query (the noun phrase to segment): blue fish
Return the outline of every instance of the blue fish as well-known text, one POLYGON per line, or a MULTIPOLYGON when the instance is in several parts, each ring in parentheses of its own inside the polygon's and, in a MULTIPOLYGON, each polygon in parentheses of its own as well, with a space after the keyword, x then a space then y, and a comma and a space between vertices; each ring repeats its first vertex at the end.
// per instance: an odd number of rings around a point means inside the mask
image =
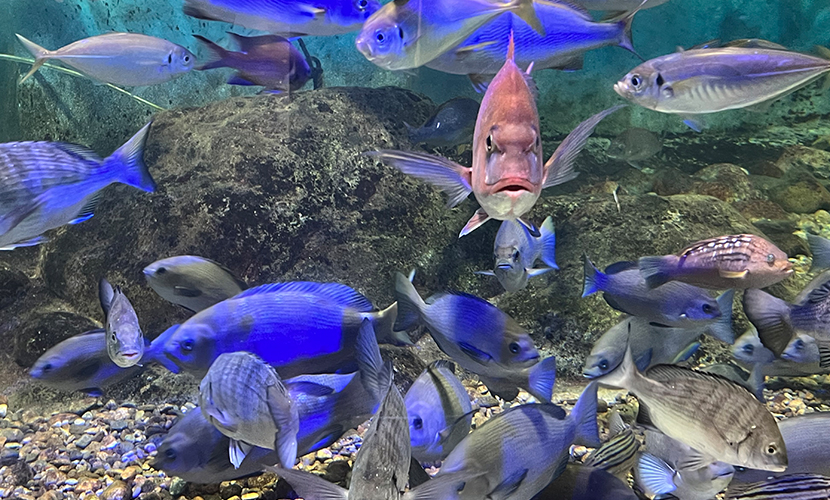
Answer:
POLYGON ((448 73, 469 75, 475 87, 481 91, 487 80, 497 73, 504 62, 511 30, 515 39, 515 62, 520 68, 549 69, 578 70, 582 68, 584 53, 597 48, 618 45, 634 53, 631 38, 631 25, 636 9, 621 17, 608 22, 595 22, 586 10, 563 1, 534 2, 535 11, 546 31, 541 35, 513 13, 505 13, 478 29, 457 46, 426 64, 429 68, 448 73))
POLYGON ((92 217, 102 189, 113 183, 122 183, 153 193, 156 185, 143 161, 143 153, 150 125, 149 123, 109 157, 103 160, 92 151, 78 145, 50 142, 16 142, 0 144, 0 216, 0 250, 9 250, 19 247, 32 246, 47 240, 41 235, 46 231, 68 224, 77 224, 92 217))
POLYGON ((542 225, 538 235, 532 235, 526 226, 514 220, 504 220, 496 236, 494 247, 495 265, 493 271, 480 271, 476 274, 495 276, 506 291, 514 292, 526 287, 529 278, 537 276, 558 268, 555 259, 555 233, 552 219, 548 216, 542 225), (533 268, 537 260, 542 260, 546 267, 533 268))
POLYGON ((479 102, 472 99, 461 97, 456 97, 441 104, 430 117, 419 127, 414 127, 404 122, 409 134, 410 141, 414 144, 425 144, 430 147, 448 147, 471 142, 479 109, 479 102))
POLYGON ((563 473, 543 490, 532 498, 532 500, 638 500, 637 496, 627 484, 604 470, 573 463, 567 465, 563 473))
POLYGON ((355 359, 355 341, 363 319, 369 318, 381 339, 401 344, 410 343, 406 333, 392 333, 397 310, 395 303, 383 311, 374 311, 371 302, 365 297, 347 286, 334 283, 289 282, 257 286, 201 311, 182 324, 172 326, 166 334, 163 350, 167 360, 162 363, 201 377, 220 354, 238 351, 249 351, 277 369, 282 377, 291 377, 306 373, 331 373, 347 368, 355 359))
POLYGON ((426 326, 439 348, 463 368, 477 374, 492 392, 507 400, 516 399, 520 386, 541 401, 550 402, 555 381, 555 358, 549 357, 540 361, 540 356, 528 333, 512 318, 487 301, 473 295, 457 292, 437 294, 425 302, 409 280, 401 274, 396 273, 395 292, 399 310, 394 330, 404 330, 420 324, 426 326))
MULTIPOLYGON (((706 290, 685 283, 671 282, 650 290, 639 270, 636 262, 619 262, 607 267, 604 273, 599 271, 586 255, 585 260, 583 298, 602 290, 606 302, 612 307, 628 314, 642 317, 661 325, 675 327, 692 327, 699 322, 713 322, 721 316, 722 312, 717 300, 709 295, 706 290)), ((722 339, 730 344, 733 339, 722 339)))

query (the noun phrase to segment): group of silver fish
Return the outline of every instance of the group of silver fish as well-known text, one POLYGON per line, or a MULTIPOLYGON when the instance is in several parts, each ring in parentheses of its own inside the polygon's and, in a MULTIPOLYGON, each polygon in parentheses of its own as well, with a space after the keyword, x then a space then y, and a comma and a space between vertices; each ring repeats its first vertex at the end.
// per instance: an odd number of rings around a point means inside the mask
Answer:
MULTIPOLYGON (((191 482, 212 483, 273 469, 306 499, 636 499, 627 479, 632 470, 635 488, 650 499, 710 500, 724 490, 729 499, 830 499, 830 458, 823 413, 777 421, 764 405, 764 377, 830 372, 830 273, 819 274, 791 304, 760 290, 786 278, 794 272, 786 254, 761 236, 738 233, 696 242, 676 254, 612 263, 601 272, 586 255, 583 297, 600 292, 609 306, 628 315, 596 341, 583 372, 591 380, 569 414, 552 402, 556 373, 555 358, 542 356, 525 328, 490 302, 464 292, 444 291, 423 300, 409 276, 394 276, 395 302, 382 309, 346 284, 296 281, 250 287, 227 268, 202 256, 176 256, 156 261, 143 269, 148 285, 163 298, 194 313, 149 341, 125 292, 102 277, 98 290, 106 326, 66 339, 43 354, 29 371, 33 378, 54 388, 95 394, 155 364, 200 378, 200 405, 178 421, 159 448, 153 466, 191 482), (348 491, 295 467, 297 457, 325 448, 374 415, 355 462, 348 491), (403 396, 394 383, 391 362, 382 359, 378 343, 412 345, 408 330, 423 326, 447 358, 429 365, 403 396), (471 431, 475 407, 455 368, 474 374, 495 396, 513 402, 524 389, 536 402, 511 405, 471 431), (597 406, 598 384, 628 390, 640 403, 636 421, 627 423, 615 412, 608 419, 608 440, 601 442, 597 406), (674 365, 692 356, 704 334, 731 345, 737 365, 717 365, 695 370, 674 365), (735 290, 743 291, 743 309, 755 328, 735 340, 731 322, 735 290), (580 465, 571 460, 573 444, 595 448, 580 465), (420 466, 437 464, 441 470, 430 479, 420 466)), ((408 127, 412 143, 439 149, 472 141, 471 167, 424 152, 381 150, 366 154, 443 190, 453 208, 473 193, 480 207, 461 231, 462 237, 493 218, 502 221, 494 245, 494 268, 478 274, 494 276, 507 292, 520 292, 532 278, 556 270, 554 221, 548 216, 539 227, 525 219, 545 189, 576 178, 575 160, 598 124, 624 105, 603 110, 579 124, 545 162, 533 69, 580 69, 585 51, 613 44, 634 52, 630 32, 635 14, 667 0, 398 0, 382 5, 376 0, 185 0, 185 14, 271 33, 253 37, 229 34, 241 50, 235 53, 197 35, 211 57, 200 64, 185 47, 142 34, 116 33, 94 36, 51 51, 17 35, 36 61, 24 81, 48 61, 59 61, 100 82, 139 87, 167 82, 194 69, 235 68, 231 82, 285 92, 299 90, 315 70, 289 40, 302 36, 329 36, 357 31, 356 47, 370 62, 389 70, 431 69, 469 75, 483 99, 450 99, 421 128, 408 127), (615 12, 598 22, 586 10, 615 12)), ((692 128, 701 129, 706 114, 732 109, 762 108, 830 72, 830 63, 760 39, 708 44, 643 62, 613 86, 618 95, 642 107, 681 116, 692 128)), ((152 193, 156 186, 142 158, 150 123, 105 160, 82 146, 49 142, 0 143, 0 249, 39 245, 50 230, 92 218, 102 189, 118 182, 152 193)), ((660 139, 643 129, 632 129, 615 139, 607 154, 637 167, 661 150, 660 139)), ((814 269, 830 267, 830 241, 810 236, 814 269)))

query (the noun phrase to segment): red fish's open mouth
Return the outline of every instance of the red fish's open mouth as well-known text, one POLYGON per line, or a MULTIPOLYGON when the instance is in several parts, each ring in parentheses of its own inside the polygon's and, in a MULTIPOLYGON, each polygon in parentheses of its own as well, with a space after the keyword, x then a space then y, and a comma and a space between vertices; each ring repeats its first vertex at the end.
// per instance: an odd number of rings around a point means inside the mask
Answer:
POLYGON ((502 179, 493 185, 492 193, 509 192, 520 192, 524 191, 531 192, 534 190, 534 186, 526 179, 520 178, 505 178, 507 179, 502 179))

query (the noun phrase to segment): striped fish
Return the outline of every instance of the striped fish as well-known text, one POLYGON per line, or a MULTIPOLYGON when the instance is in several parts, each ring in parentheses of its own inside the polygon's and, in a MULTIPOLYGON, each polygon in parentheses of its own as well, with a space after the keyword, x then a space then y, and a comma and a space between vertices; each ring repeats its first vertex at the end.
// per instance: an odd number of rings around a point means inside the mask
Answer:
POLYGON ((818 475, 802 474, 794 474, 764 481, 728 487, 726 495, 726 500, 825 500, 830 499, 830 478, 818 475))
POLYGON ((613 411, 609 418, 610 438, 587 458, 584 465, 602 469, 620 478, 626 478, 636 460, 636 454, 640 447, 640 443, 631 428, 625 424, 617 411, 613 411))

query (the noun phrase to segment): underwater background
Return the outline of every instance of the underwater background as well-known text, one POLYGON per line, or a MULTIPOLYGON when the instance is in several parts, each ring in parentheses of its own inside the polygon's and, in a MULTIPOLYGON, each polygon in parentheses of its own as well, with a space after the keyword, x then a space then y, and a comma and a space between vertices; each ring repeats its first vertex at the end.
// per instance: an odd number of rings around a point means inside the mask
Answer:
MULTIPOLYGON (((582 367, 597 338, 625 316, 595 295, 582 299, 585 254, 600 268, 618 261, 675 253, 690 243, 721 235, 750 233, 764 236, 788 254, 796 272, 767 291, 789 301, 812 279, 807 233, 830 238, 830 95, 817 83, 779 99, 766 112, 726 111, 712 116, 703 132, 692 131, 678 117, 631 105, 603 120, 576 161, 577 179, 546 190, 527 217, 536 222, 551 216, 556 229, 556 270, 531 280, 526 289, 506 293, 495 279, 474 273, 492 268, 497 224, 493 222, 460 239, 457 233, 477 208, 469 199, 450 211, 441 192, 363 154, 378 149, 415 149, 405 124, 421 125, 441 103, 458 96, 482 100, 466 77, 423 68, 394 73, 375 66, 355 49, 355 33, 325 37, 304 37, 309 52, 323 64, 325 87, 282 94, 259 94, 260 88, 225 84, 231 70, 193 71, 165 84, 128 89, 155 107, 95 82, 45 68, 19 84, 29 65, 0 58, 0 141, 58 141, 83 145, 106 158, 152 118, 145 160, 159 188, 148 194, 121 184, 107 187, 91 220, 51 231, 43 244, 0 253, 0 498, 289 498, 290 488, 272 474, 208 485, 185 482, 148 465, 175 419, 199 403, 199 379, 153 365, 103 390, 103 397, 54 390, 31 379, 27 372, 45 351, 63 340, 104 324, 97 290, 102 276, 125 289, 149 341, 192 314, 164 300, 146 285, 143 269, 154 261, 176 255, 199 255, 223 264, 249 285, 298 280, 343 283, 366 295, 381 309, 395 300, 393 274, 416 269, 415 284, 424 296, 457 289, 486 299, 522 324, 543 356, 556 356, 555 402, 571 407, 585 384, 582 367), (663 148, 634 167, 607 154, 612 139, 634 126, 659 136, 663 148)), ((633 23, 634 49, 646 60, 714 39, 762 38, 805 53, 830 43, 830 3, 826 0, 674 0, 637 13, 633 23)), ((144 33, 182 45, 200 57, 206 55, 194 33, 228 46, 227 30, 250 36, 256 31, 185 16, 179 0, 0 0, 0 53, 30 58, 14 36, 17 32, 48 48, 59 48, 76 40, 113 31, 144 33)), ((585 118, 623 101, 611 87, 642 60, 629 51, 611 46, 587 52, 582 71, 535 70, 543 147, 550 153, 585 118)), ((828 409, 830 384, 824 375, 768 380, 768 409, 781 417, 828 409)), ((419 330, 415 348, 381 345, 382 357, 394 360, 396 384, 405 391, 431 361, 445 357, 430 336, 419 330)), ((344 484, 364 426, 334 444, 302 460, 310 470, 326 471, 326 479, 344 484)), ((476 375, 459 370, 462 381, 482 409, 473 418, 474 427, 510 404, 491 396, 476 375)), ((731 346, 708 337, 686 364, 696 366, 729 360, 731 346)), ((624 411, 633 399, 618 391, 600 392, 609 405, 624 411)), ((732 318, 736 338, 751 326, 736 299, 732 318)), ((470 149, 440 149, 447 157, 468 166, 470 149)))

